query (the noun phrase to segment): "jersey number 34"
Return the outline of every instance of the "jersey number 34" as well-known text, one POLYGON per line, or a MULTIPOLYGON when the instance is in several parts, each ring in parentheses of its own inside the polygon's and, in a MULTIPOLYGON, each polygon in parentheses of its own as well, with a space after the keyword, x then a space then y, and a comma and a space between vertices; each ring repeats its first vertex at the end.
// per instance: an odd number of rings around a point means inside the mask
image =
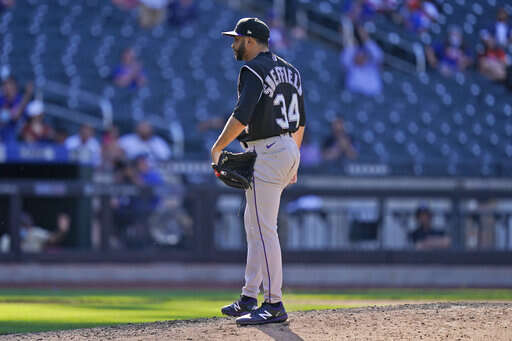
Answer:
POLYGON ((277 93, 275 97, 273 102, 274 106, 280 106, 281 112, 283 118, 277 118, 276 123, 283 129, 290 129, 290 123, 295 122, 295 126, 298 127, 299 123, 300 115, 299 111, 298 98, 296 93, 293 93, 290 103, 288 108, 283 94, 277 93))

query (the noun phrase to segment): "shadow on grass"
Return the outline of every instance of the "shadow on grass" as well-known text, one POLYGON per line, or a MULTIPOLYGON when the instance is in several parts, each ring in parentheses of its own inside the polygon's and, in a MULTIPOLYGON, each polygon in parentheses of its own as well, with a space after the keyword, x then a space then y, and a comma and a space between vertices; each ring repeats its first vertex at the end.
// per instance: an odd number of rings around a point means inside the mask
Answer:
POLYGON ((119 310, 124 311, 142 311, 140 310, 147 311, 166 311, 165 307, 160 307, 152 305, 137 305, 115 304, 100 304, 102 305, 96 304, 81 304, 75 306, 83 309, 106 310, 110 310, 115 311, 119 310))

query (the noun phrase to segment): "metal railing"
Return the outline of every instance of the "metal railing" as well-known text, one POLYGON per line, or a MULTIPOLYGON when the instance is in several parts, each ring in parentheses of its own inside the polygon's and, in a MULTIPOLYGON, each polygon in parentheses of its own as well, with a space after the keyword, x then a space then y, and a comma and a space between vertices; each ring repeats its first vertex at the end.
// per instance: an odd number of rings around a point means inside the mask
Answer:
POLYGON ((41 93, 42 98, 52 96, 61 98, 66 105, 62 105, 50 102, 45 102, 45 112, 60 119, 70 121, 74 123, 86 123, 98 129, 103 129, 111 126, 113 119, 113 110, 111 102, 106 98, 90 92, 80 89, 75 89, 68 85, 53 81, 46 80, 43 84, 40 84, 38 89, 41 93), (69 105, 74 101, 95 108, 100 116, 71 108, 78 105, 69 105))
MULTIPOLYGON (((512 264, 512 180, 383 178, 367 179, 345 179, 339 177, 314 182, 306 181, 284 191, 279 219, 279 232, 285 260, 289 262, 350 263, 455 264, 512 264), (417 250, 407 236, 415 227, 413 220, 415 208, 427 202, 433 211, 435 228, 443 228, 452 241, 447 249, 417 250)), ((245 255, 245 236, 243 230, 242 192, 215 185, 188 186, 183 191, 171 186, 164 186, 157 189, 76 181, 16 181, 0 181, 0 198, 8 213, 6 217, 11 243, 10 253, 0 254, 0 261, 50 261, 54 262, 83 261, 162 261, 243 262, 245 255), (23 207, 27 208, 26 200, 41 198, 47 204, 53 200, 81 201, 81 208, 74 219, 89 220, 88 226, 77 232, 73 243, 51 249, 51 252, 33 253, 23 252, 20 231, 20 218, 23 207), (142 212, 143 204, 153 201, 155 194, 160 198, 163 206, 142 212), (112 202, 129 202, 129 197, 141 203, 120 211, 112 202)))
MULTIPOLYGON (((369 26, 369 30, 373 37, 383 49, 386 63, 393 68, 407 73, 423 72, 426 66, 424 50, 419 42, 407 40, 395 33, 381 32, 376 29, 375 25, 371 23, 369 26), (405 56, 409 58, 402 58, 405 56)), ((353 32, 353 23, 349 20, 345 20, 335 11, 331 12, 319 11, 317 2, 297 3, 296 13, 297 23, 311 35, 319 38, 327 42, 331 45, 339 47, 344 46, 340 37, 339 26, 343 30, 353 32)), ((266 14, 272 3, 276 6, 275 1, 258 1, 246 0, 242 1, 222 0, 226 5, 236 8, 243 8, 253 10, 263 15, 266 14)), ((283 7, 283 5, 279 5, 276 7, 283 7)))

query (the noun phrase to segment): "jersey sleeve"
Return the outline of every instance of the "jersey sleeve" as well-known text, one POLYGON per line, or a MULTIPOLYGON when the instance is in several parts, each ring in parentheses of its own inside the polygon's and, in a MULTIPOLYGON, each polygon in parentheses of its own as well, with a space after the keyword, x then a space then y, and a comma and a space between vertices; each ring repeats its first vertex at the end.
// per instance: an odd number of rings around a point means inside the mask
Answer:
POLYGON ((250 122, 255 108, 262 94, 263 89, 263 85, 259 77, 254 73, 243 66, 240 72, 240 95, 232 115, 243 124, 247 126, 250 122))

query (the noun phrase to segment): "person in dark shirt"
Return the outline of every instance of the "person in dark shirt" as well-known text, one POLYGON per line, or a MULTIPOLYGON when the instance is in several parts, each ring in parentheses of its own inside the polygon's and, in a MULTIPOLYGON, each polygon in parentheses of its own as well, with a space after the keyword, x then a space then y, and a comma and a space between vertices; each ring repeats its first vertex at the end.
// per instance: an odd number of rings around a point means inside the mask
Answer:
POLYGON ((350 137, 346 132, 344 128, 344 123, 342 118, 337 118, 332 121, 331 126, 332 131, 331 135, 327 137, 323 144, 323 156, 324 160, 328 161, 339 160, 346 158, 353 160, 357 158, 357 152, 353 146, 350 137))
POLYGON ((451 243, 450 237, 446 236, 445 231, 432 228, 432 212, 428 207, 420 206, 415 213, 418 227, 409 235, 410 240, 414 243, 416 249, 421 250, 440 248, 448 248, 451 243))
POLYGON ((19 131, 26 120, 25 109, 31 98, 33 93, 33 85, 31 82, 27 83, 24 94, 19 91, 17 80, 13 77, 8 77, 2 84, 2 88, 0 92, 0 140, 3 142, 12 142, 17 139, 19 131))
POLYGON ((454 26, 449 29, 448 37, 444 43, 437 42, 426 48, 426 55, 428 63, 434 68, 438 69, 443 75, 448 76, 456 72, 465 70, 472 65, 473 61, 471 50, 466 45, 464 41, 461 29, 455 26, 454 26))
POLYGON ((44 117, 44 104, 39 100, 33 100, 27 107, 27 121, 21 130, 20 137, 23 142, 32 144, 51 143, 54 141, 54 130, 49 124, 45 122, 44 117))
POLYGON ((507 55, 504 49, 496 44, 496 41, 494 37, 490 35, 483 34, 482 39, 484 47, 483 51, 480 52, 478 56, 478 68, 481 73, 488 78, 495 81, 502 81, 506 79, 507 75, 507 55))
POLYGON ((118 86, 123 88, 128 87, 134 89, 141 87, 146 83, 146 77, 145 77, 142 64, 138 60, 134 50, 132 48, 128 48, 123 51, 120 64, 116 67, 113 73, 113 77, 114 83, 118 86))

